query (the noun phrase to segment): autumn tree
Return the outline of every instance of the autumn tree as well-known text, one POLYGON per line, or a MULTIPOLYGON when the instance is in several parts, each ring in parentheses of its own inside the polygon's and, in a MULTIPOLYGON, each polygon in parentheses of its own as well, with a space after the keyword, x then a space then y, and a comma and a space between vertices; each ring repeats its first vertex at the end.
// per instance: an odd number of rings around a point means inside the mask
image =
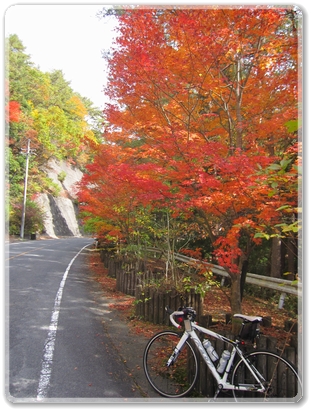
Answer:
MULTIPOLYGON (((242 7, 181 8, 177 7, 149 8, 132 7, 115 12, 119 22, 119 36, 109 58, 110 75, 106 92, 111 100, 105 111, 108 122, 104 139, 123 150, 131 148, 131 167, 138 164, 147 168, 151 180, 146 193, 156 184, 163 184, 167 189, 163 195, 167 206, 177 214, 187 213, 202 229, 201 238, 208 238, 214 249, 214 256, 219 264, 225 267, 231 278, 231 306, 233 312, 241 311, 240 284, 242 268, 247 261, 254 244, 261 241, 258 233, 282 223, 285 203, 293 209, 297 206, 297 187, 286 184, 297 177, 297 133, 288 126, 298 121, 298 50, 299 12, 295 9, 264 7, 242 7), (277 180, 271 181, 276 167, 281 167, 284 172, 277 180)), ((136 183, 134 178, 131 182, 132 189, 136 183)), ((150 206, 156 204, 149 198, 150 206)))
POLYGON ((144 206, 148 206, 151 202, 162 201, 168 191, 166 186, 163 183, 154 181, 145 164, 138 165, 132 162, 131 153, 131 148, 129 151, 116 145, 105 144, 97 148, 98 152, 93 162, 86 167, 87 171, 83 177, 79 187, 79 199, 83 216, 89 227, 98 233, 105 232, 112 237, 118 238, 130 243, 135 235, 135 228, 137 224, 137 216, 141 214, 141 210, 144 206))

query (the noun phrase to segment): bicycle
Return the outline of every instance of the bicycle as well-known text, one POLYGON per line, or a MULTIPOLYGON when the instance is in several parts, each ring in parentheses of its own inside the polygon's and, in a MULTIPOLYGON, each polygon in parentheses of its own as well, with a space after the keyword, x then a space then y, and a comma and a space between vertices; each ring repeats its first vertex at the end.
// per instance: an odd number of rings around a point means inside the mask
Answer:
POLYGON ((246 341, 254 342, 259 338, 260 332, 259 327, 262 317, 235 314, 234 317, 242 320, 241 330, 238 336, 233 340, 204 327, 200 326, 195 322, 196 312, 192 307, 187 307, 174 311, 166 307, 171 323, 178 329, 185 328, 182 333, 174 331, 162 331, 154 335, 148 343, 144 351, 143 364, 145 375, 150 384, 160 395, 170 398, 179 398, 190 394, 195 387, 199 372, 199 356, 201 356, 215 379, 217 387, 213 400, 216 400, 220 392, 227 389, 233 393, 233 401, 258 401, 258 397, 263 401, 279 401, 296 402, 302 397, 302 383, 294 364, 277 354, 266 350, 259 350, 244 354, 241 348, 246 341), (201 341, 199 333, 221 340, 231 347, 231 352, 226 349, 220 359, 208 339, 201 341))

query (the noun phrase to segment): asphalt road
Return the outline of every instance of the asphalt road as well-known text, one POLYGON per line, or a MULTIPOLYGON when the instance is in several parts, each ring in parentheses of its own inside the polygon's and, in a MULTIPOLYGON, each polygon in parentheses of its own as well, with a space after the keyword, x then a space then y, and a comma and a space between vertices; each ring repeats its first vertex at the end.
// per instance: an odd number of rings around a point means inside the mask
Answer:
POLYGON ((6 245, 6 317, 7 321, 6 338, 6 398, 12 402, 35 402, 46 401, 50 402, 95 399, 109 399, 113 400, 140 397, 139 390, 133 389, 133 382, 119 356, 112 348, 111 342, 104 330, 105 315, 109 313, 108 306, 100 291, 99 285, 88 275, 87 260, 88 246, 94 241, 86 238, 68 238, 64 239, 30 241, 6 245))

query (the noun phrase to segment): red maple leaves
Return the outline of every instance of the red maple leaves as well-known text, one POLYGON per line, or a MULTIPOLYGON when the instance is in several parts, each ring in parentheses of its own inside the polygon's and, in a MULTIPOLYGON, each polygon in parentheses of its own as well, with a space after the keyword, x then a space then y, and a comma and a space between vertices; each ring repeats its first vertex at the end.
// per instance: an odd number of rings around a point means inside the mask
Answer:
POLYGON ((131 230, 137 208, 170 209, 172 213, 196 222, 203 237, 209 236, 219 262, 234 276, 239 273, 244 260, 248 258, 251 243, 260 241, 256 234, 265 230, 271 230, 285 219, 281 205, 297 206, 297 128, 287 126, 298 120, 297 34, 296 30, 297 22, 289 10, 273 8, 215 8, 210 9, 188 8, 139 9, 131 7, 118 15, 120 36, 109 63, 110 79, 106 91, 111 100, 105 111, 109 125, 106 129, 105 140, 110 143, 103 146, 85 176, 81 186, 80 197, 88 219, 97 216, 115 227, 126 236, 131 230))
POLYGON ((6 112, 6 121, 9 122, 19 122, 21 118, 21 111, 20 104, 16 101, 12 101, 9 101, 5 108, 6 112))

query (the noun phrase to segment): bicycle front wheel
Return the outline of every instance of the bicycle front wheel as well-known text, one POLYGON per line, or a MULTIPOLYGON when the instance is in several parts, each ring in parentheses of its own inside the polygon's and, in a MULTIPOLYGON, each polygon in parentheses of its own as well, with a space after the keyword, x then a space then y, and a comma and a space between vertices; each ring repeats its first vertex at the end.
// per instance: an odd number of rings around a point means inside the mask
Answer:
POLYGON ((232 378, 232 382, 238 389, 232 392, 237 400, 241 398, 253 398, 259 401, 277 401, 281 398, 286 399, 291 399, 296 402, 302 397, 302 386, 301 381, 294 365, 287 360, 272 352, 261 350, 246 355, 245 358, 252 369, 252 373, 242 359, 237 363, 233 371, 232 378), (259 380, 265 388, 265 392, 260 392, 256 391, 260 388, 259 380), (247 388, 247 391, 237 390, 243 388, 247 388), (254 372, 257 377, 255 379, 254 372))
POLYGON ((173 353, 182 335, 172 331, 164 331, 155 335, 148 343, 145 349, 143 360, 144 371, 147 378, 152 387, 160 394, 165 397, 174 398, 182 397, 188 394, 193 390, 198 374, 198 362, 196 354, 190 343, 186 341, 178 355, 174 356, 174 360, 168 366, 167 364, 173 353))

